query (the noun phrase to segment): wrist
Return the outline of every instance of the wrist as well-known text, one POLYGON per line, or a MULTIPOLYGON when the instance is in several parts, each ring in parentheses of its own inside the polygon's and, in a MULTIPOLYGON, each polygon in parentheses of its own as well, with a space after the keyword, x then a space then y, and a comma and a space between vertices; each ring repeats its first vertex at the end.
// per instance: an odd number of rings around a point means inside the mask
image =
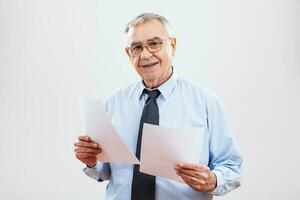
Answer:
POLYGON ((95 164, 87 164, 85 165, 89 168, 95 168, 95 167, 97 163, 93 163, 95 164))
POLYGON ((217 186, 217 177, 214 172, 211 172, 211 178, 212 178, 210 191, 213 191, 217 186))

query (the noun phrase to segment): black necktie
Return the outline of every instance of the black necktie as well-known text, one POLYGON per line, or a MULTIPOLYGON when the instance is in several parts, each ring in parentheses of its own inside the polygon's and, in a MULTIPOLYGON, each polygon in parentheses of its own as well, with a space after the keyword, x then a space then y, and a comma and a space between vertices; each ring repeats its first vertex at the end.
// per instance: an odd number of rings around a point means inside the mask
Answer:
MULTIPOLYGON (((132 184, 131 199, 132 200, 155 200, 155 176, 153 176, 139 172, 139 165, 134 165, 132 184)), ((146 123, 158 125, 159 123, 159 110, 155 99, 160 95, 160 93, 158 89, 151 91, 144 89, 144 91, 143 92, 148 94, 148 97, 145 103, 140 122, 138 137, 137 142, 136 153, 136 157, 140 160, 141 145, 143 128, 143 124, 146 123)))

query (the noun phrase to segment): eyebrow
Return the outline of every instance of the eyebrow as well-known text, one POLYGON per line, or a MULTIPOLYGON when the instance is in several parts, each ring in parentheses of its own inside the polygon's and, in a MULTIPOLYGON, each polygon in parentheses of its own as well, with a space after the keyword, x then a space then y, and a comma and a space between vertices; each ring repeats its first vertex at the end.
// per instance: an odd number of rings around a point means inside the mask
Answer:
MULTIPOLYGON (((155 36, 156 37, 151 38, 146 41, 147 42, 155 40, 163 40, 159 37, 155 36)), ((130 46, 139 45, 137 44, 142 44, 142 42, 138 42, 134 41, 135 42, 132 42, 130 46)))

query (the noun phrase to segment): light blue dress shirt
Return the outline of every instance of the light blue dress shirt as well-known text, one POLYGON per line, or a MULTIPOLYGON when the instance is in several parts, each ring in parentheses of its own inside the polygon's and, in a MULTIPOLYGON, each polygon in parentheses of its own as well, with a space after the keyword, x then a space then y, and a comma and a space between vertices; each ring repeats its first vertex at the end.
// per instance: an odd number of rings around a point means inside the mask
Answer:
MULTIPOLYGON (((159 108, 159 125, 167 127, 195 127, 204 126, 204 145, 199 147, 199 152, 194 152, 199 154, 201 164, 208 166, 215 174, 217 178, 217 186, 213 192, 198 192, 194 190, 186 184, 180 183, 160 177, 156 177, 156 200, 209 200, 213 198, 213 195, 222 195, 236 188, 240 185, 240 171, 242 159, 237 147, 235 140, 224 113, 224 111, 219 99, 215 93, 201 86, 197 86, 188 80, 173 74, 165 83, 158 87, 161 94, 157 99, 157 103, 159 108)), ((140 119, 147 95, 142 92, 145 87, 141 80, 124 88, 116 92, 108 98, 105 104, 107 112, 115 129, 134 154, 135 153, 140 119)), ((133 165, 126 164, 104 163, 99 163, 93 168, 87 168, 83 169, 88 176, 99 181, 104 180, 109 180, 106 191, 106 200, 130 200, 131 196, 131 185, 133 173, 133 165)))

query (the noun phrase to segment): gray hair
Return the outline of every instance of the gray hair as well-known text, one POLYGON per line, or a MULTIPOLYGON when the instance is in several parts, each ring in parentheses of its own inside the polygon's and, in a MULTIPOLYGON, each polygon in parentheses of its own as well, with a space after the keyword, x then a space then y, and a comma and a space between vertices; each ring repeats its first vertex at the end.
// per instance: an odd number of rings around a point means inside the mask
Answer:
POLYGON ((128 33, 130 28, 136 26, 137 26, 151 20, 157 20, 162 23, 165 27, 167 31, 169 37, 173 37, 173 34, 170 23, 168 22, 166 18, 160 15, 152 13, 144 13, 138 16, 128 23, 125 29, 125 34, 127 34, 128 33))

